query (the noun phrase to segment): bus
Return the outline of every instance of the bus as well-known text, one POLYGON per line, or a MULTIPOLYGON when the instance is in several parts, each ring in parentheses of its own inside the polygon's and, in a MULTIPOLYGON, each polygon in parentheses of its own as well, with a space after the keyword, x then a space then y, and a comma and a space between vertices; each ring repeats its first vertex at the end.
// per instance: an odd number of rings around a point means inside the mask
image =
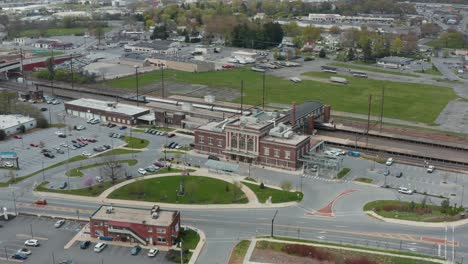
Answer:
POLYGON ((337 71, 337 68, 333 67, 325 66, 321 66, 321 71, 324 72, 331 73, 335 73, 336 75, 337 71))
POLYGON ((368 77, 367 73, 358 71, 351 71, 351 75, 354 77, 367 78, 368 78, 368 77))

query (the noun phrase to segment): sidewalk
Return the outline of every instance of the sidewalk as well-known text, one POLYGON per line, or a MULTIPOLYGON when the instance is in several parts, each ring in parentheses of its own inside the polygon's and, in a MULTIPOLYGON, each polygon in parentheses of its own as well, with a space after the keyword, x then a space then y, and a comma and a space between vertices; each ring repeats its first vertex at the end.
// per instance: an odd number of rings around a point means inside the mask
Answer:
POLYGON ((254 238, 251 243, 248 249, 244 259, 244 264, 257 264, 257 262, 250 261, 251 257, 256 245, 257 241, 265 241, 281 243, 290 244, 294 244, 307 245, 317 247, 335 249, 358 252, 376 255, 382 255, 394 257, 404 258, 417 260, 428 261, 437 263, 448 264, 453 262, 438 259, 412 256, 376 251, 363 249, 359 249, 347 247, 335 246, 331 245, 317 244, 312 242, 308 243, 304 242, 299 242, 267 238, 254 238))

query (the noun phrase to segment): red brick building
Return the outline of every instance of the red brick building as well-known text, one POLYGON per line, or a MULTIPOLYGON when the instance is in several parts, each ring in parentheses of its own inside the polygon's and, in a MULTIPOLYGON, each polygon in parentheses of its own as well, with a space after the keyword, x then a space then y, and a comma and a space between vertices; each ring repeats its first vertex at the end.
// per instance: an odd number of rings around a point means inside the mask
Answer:
POLYGON ((212 122, 199 127, 195 131, 195 148, 198 153, 211 154, 219 156, 223 156, 228 160, 259 164, 291 170, 295 170, 302 165, 299 158, 306 154, 310 148, 310 136, 306 135, 298 135, 292 130, 292 126, 286 125, 289 120, 290 116, 289 112, 265 112, 258 110, 247 116, 242 116, 238 118, 227 119, 221 122, 212 122))
POLYGON ((156 206, 150 209, 135 208, 116 206, 101 206, 90 218, 90 233, 93 238, 106 237, 110 237, 117 241, 123 241, 136 242, 145 245, 155 245, 172 246, 179 235, 180 225, 180 211, 163 210, 156 206))

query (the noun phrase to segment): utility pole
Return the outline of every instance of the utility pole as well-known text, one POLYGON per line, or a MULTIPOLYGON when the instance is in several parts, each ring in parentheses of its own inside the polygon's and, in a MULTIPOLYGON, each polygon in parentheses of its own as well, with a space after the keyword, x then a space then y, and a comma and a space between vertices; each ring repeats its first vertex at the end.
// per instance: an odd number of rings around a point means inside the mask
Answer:
POLYGON ((71 81, 71 87, 73 91, 74 88, 74 80, 73 65, 73 56, 74 55, 70 54, 70 65, 71 81))
POLYGON ((380 120, 380 133, 382 133, 383 120, 384 104, 384 100, 385 86, 383 86, 382 89, 381 107, 380 120))
POLYGON ((240 94, 241 98, 241 115, 243 115, 243 80, 241 80, 241 96, 240 94))
POLYGON ((137 106, 139 106, 139 87, 138 74, 138 70, 139 66, 137 65, 135 65, 135 70, 136 86, 136 92, 137 106))
POLYGON ((162 98, 165 98, 165 93, 164 78, 164 65, 162 65, 161 68, 161 80, 162 88, 161 92, 162 98))
MULTIPOLYGON (((55 75, 54 77, 55 74, 53 73, 51 77, 50 75, 51 79, 51 81, 52 95, 54 95, 54 79, 55 75)), ((54 51, 52 47, 51 56, 51 62, 53 69, 55 65, 53 64, 55 63, 54 60, 54 51)), ((54 70, 52 71, 53 72, 54 72, 54 70)), ((50 114, 50 111, 49 112, 50 114)))
POLYGON ((32 224, 30 224, 30 226, 31 238, 33 238, 33 233, 32 224))
POLYGON ((272 219, 271 226, 271 236, 273 239, 274 235, 274 221, 277 215, 278 211, 279 210, 276 210, 274 215, 272 219))
POLYGON ((463 208, 464 198, 464 185, 462 185, 462 192, 461 201, 461 205, 463 208))
POLYGON ((43 183, 45 181, 45 177, 44 166, 44 162, 45 161, 41 160, 42 166, 42 173, 43 183))
POLYGON ((21 58, 20 56, 21 68, 21 73, 24 81, 25 78, 24 77, 23 62, 23 51, 21 46, 20 50, 20 54, 21 58))
POLYGON ((265 109, 265 70, 263 73, 263 83, 262 98, 262 107, 264 111, 265 109))
POLYGON ((183 251, 182 242, 183 242, 181 239, 180 244, 180 254, 181 264, 183 264, 184 263, 183 258, 183 251))
POLYGON ((5 255, 6 260, 8 260, 8 257, 6 245, 5 247, 4 245, 5 255))
POLYGON ((52 254, 52 263, 55 264, 55 259, 53 251, 52 254))
POLYGON ((366 147, 368 144, 368 139, 370 128, 370 121, 371 107, 372 99, 372 95, 369 95, 368 104, 368 120, 367 124, 366 141, 366 147))
POLYGON ((456 263, 455 260, 455 225, 452 224, 452 263, 456 263))
POLYGON ((447 260, 447 223, 445 222, 444 221, 445 225, 445 232, 444 247, 444 259, 447 260))

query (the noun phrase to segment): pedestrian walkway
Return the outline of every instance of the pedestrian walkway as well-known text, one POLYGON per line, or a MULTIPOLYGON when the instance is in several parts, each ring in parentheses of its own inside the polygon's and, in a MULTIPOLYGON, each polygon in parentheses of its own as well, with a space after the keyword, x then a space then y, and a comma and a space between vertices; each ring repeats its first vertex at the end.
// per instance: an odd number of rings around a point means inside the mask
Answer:
POLYGON ((323 181, 328 182, 340 184, 338 183, 353 183, 353 181, 348 180, 344 180, 332 179, 316 176, 308 175, 304 175, 303 177, 308 179, 315 180, 323 181))

